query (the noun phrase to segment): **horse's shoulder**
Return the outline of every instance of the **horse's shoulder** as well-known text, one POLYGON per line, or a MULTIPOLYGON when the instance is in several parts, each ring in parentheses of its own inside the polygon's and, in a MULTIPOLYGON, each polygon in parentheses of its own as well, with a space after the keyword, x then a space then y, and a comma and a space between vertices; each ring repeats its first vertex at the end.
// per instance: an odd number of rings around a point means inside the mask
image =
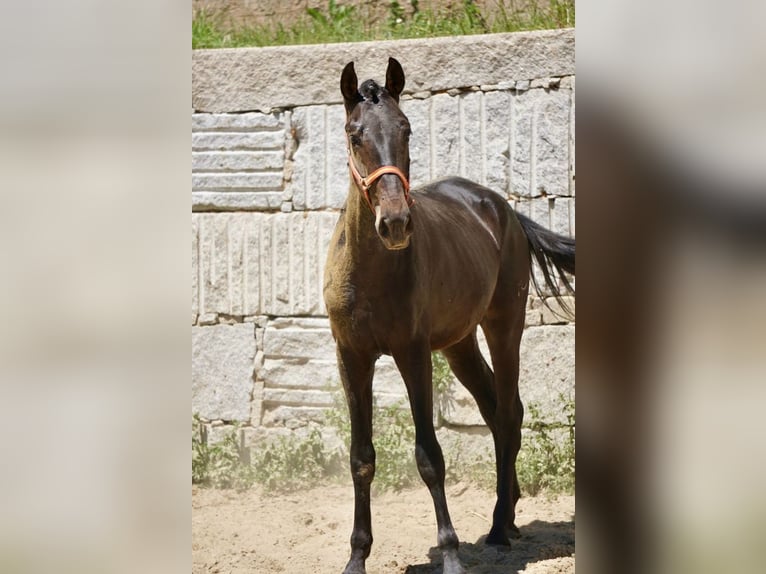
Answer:
POLYGON ((437 201, 444 202, 445 200, 465 205, 488 204, 499 205, 504 202, 504 198, 498 193, 487 187, 468 179, 458 176, 449 176, 432 181, 414 190, 413 195, 422 197, 429 201, 437 201))

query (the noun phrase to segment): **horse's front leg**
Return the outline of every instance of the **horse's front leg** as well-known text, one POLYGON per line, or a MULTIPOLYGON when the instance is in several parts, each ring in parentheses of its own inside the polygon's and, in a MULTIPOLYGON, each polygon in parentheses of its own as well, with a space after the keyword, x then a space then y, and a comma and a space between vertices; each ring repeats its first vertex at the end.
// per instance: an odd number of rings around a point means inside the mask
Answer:
POLYGON ((370 503, 370 488, 375 472, 375 453, 372 441, 372 382, 375 358, 339 345, 337 349, 338 366, 348 405, 351 425, 350 463, 355 495, 354 523, 350 541, 351 545, 351 556, 343 574, 365 574, 365 560, 369 556, 372 542, 370 503))
POLYGON ((464 570, 458 558, 458 539, 449 515, 444 487, 445 477, 445 466, 442 451, 436 437, 433 425, 433 401, 431 352, 427 340, 417 344, 412 344, 392 354, 404 381, 408 392, 416 433, 416 444, 415 453, 418 470, 432 497, 436 513, 438 533, 437 538, 439 547, 443 556, 443 574, 463 574, 464 570))

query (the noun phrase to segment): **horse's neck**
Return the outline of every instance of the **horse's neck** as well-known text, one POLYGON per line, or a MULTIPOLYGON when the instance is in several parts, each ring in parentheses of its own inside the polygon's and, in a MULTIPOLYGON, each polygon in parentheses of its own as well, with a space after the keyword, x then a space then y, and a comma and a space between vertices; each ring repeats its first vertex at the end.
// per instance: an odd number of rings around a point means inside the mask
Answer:
POLYGON ((384 260, 390 258, 391 254, 384 246, 375 229, 375 218, 368 204, 353 182, 351 182, 346 206, 345 221, 346 253, 348 265, 357 270, 363 270, 374 267, 379 274, 384 260))

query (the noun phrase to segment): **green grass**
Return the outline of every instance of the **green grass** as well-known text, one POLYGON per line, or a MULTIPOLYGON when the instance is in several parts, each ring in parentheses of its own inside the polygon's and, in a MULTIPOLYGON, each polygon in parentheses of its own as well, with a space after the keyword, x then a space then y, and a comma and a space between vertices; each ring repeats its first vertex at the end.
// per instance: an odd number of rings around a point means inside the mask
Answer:
MULTIPOLYGON (((319 431, 315 429, 306 435, 285 437, 251 451, 244 447, 239 428, 233 427, 218 444, 208 444, 204 423, 196 415, 192 422, 192 483, 204 486, 242 490, 258 484, 271 491, 292 491, 322 484, 348 476, 348 445, 350 441, 350 427, 347 408, 342 393, 338 391, 334 405, 326 413, 325 426, 334 430, 341 443, 340 448, 331 449, 325 444, 319 431)), ((534 404, 527 406, 526 428, 516 466, 521 490, 526 495, 573 493, 575 483, 574 400, 561 396, 561 407, 567 419, 567 424, 551 424, 543 421, 542 414, 534 404)), ((374 408, 374 443, 376 455, 375 491, 397 490, 421 484, 414 459, 415 431, 407 404, 374 408)), ((491 446, 483 453, 458 441, 444 450, 448 482, 469 481, 490 492, 495 488, 495 461, 491 446)))
POLYGON ((340 4, 334 0, 329 0, 326 10, 309 8, 300 20, 287 27, 278 22, 256 26, 232 26, 224 14, 201 10, 195 13, 192 23, 192 49, 327 43, 464 35, 571 27, 575 25, 575 0, 550 0, 547 7, 539 10, 534 3, 527 13, 512 9, 513 2, 500 2, 492 14, 486 14, 471 0, 464 0, 458 8, 448 11, 419 10, 417 0, 409 0, 414 12, 409 15, 398 1, 388 2, 388 17, 378 22, 372 22, 361 17, 354 6, 340 4))
POLYGON ((562 493, 573 494, 575 487, 575 406, 573 400, 560 396, 560 403, 567 420, 567 424, 552 424, 544 422, 539 408, 535 404, 528 405, 525 425, 530 432, 524 434, 516 466, 519 483, 523 494, 534 496, 543 493, 562 493))

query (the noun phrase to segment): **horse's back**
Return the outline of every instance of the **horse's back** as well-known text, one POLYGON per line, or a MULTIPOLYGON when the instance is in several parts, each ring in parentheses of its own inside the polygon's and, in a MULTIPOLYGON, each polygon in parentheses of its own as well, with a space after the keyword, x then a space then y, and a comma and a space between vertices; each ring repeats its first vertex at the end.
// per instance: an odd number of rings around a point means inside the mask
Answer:
POLYGON ((469 180, 457 177, 449 177, 432 182, 412 191, 415 202, 412 212, 414 223, 413 243, 418 252, 419 266, 427 270, 423 288, 428 292, 428 300, 437 346, 442 346, 467 333, 483 318, 491 302, 502 266, 509 227, 513 226, 513 212, 502 197, 490 189, 469 180))

